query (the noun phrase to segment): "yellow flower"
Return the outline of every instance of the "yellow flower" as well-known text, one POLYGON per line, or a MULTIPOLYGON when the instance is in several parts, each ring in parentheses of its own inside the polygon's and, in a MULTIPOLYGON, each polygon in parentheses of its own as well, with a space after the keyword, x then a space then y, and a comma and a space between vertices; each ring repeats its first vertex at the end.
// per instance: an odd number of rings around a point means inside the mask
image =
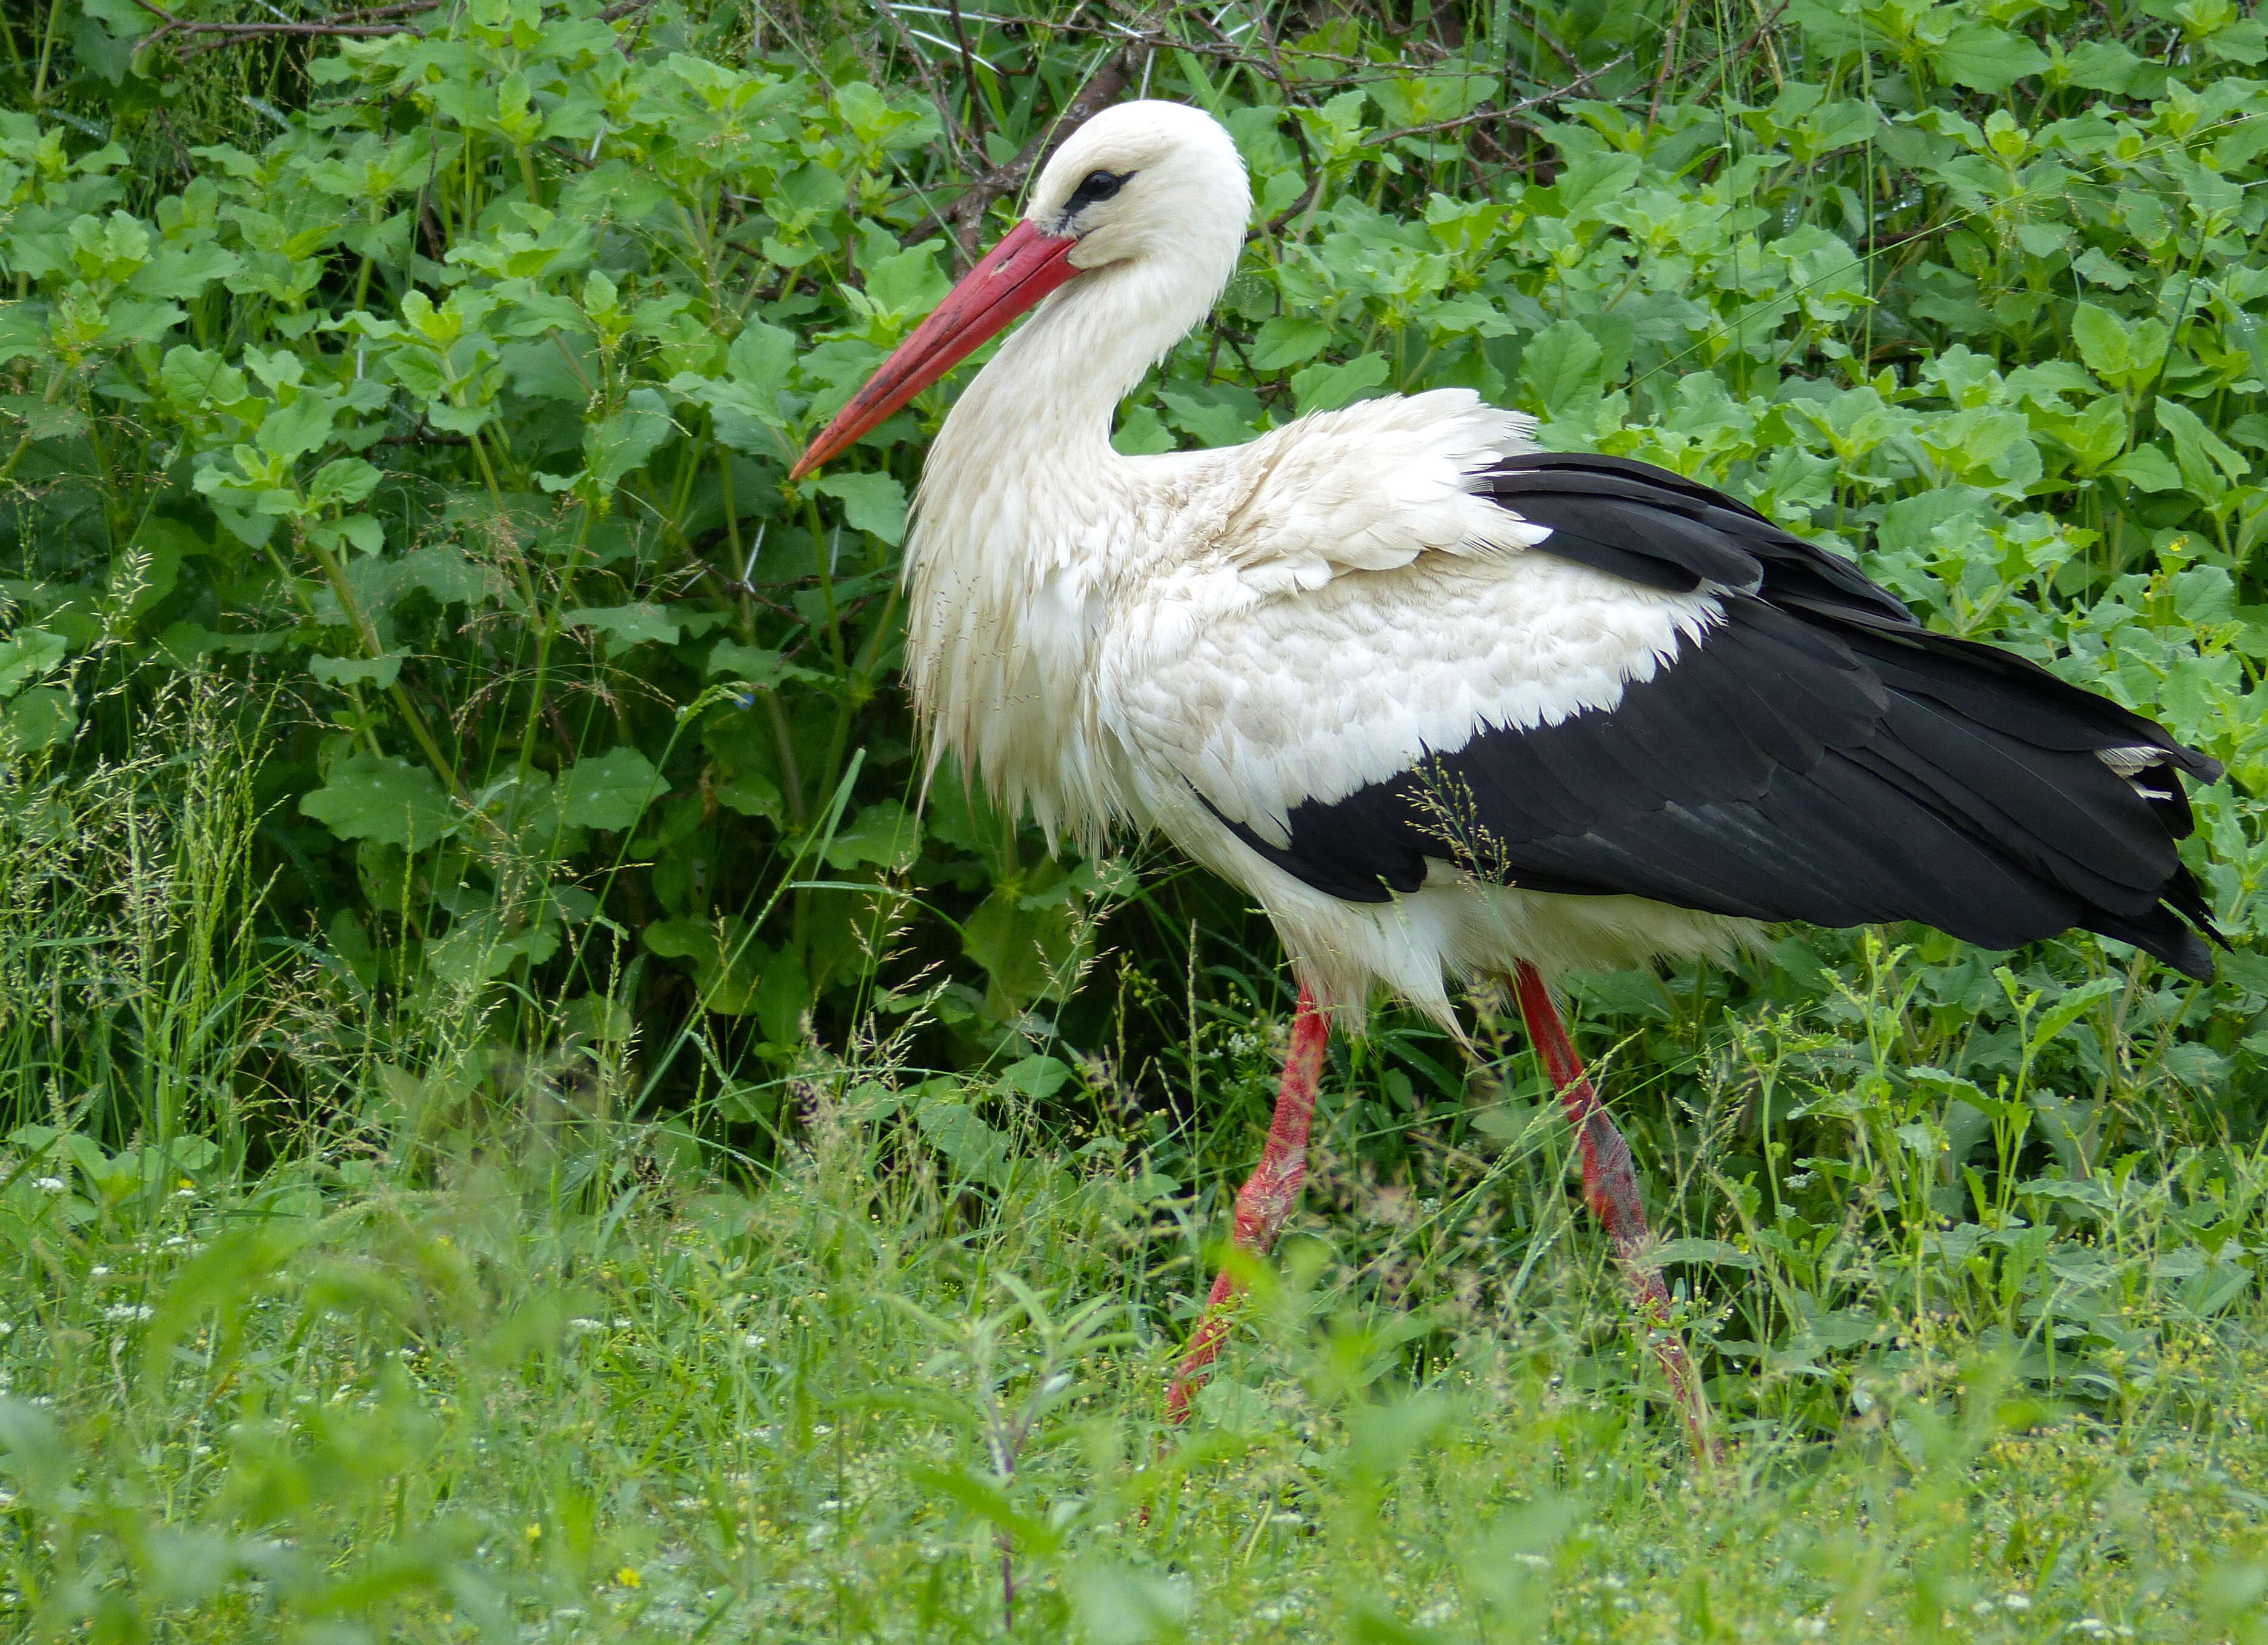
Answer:
POLYGON ((532 1544, 539 1540, 543 1533, 541 1524, 535 1523, 531 1523, 526 1526, 524 1534, 527 1541, 532 1544))
POLYGON ((618 1584, 626 1588, 636 1589, 641 1587, 641 1579, 638 1572, 633 1568, 626 1566, 619 1568, 615 1574, 615 1580, 618 1584))

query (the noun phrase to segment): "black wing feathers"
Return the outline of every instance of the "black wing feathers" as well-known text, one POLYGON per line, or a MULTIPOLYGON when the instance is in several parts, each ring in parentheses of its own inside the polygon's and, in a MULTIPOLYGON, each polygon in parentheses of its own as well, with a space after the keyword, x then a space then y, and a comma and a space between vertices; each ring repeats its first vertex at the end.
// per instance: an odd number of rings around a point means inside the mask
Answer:
POLYGON ((1580 453, 1536 453, 1505 459, 1482 476, 1484 493, 1525 518, 1554 528, 1548 550, 1653 587, 1685 591, 1706 581, 1755 592, 1770 578, 1776 602, 1869 612, 1897 622, 1911 622, 1905 606, 1848 562, 1786 532, 1736 500, 1666 470, 1628 459, 1580 453), (1626 569, 1634 563, 1646 568, 1639 576, 1626 569))
POLYGON ((2081 926, 2138 944, 2192 975, 2211 976, 2208 908, 2174 847, 2193 826, 2178 781, 2157 767, 2132 782, 2098 757, 2099 749, 2150 749, 2200 782, 2219 776, 2219 764, 2177 744, 2160 727, 2009 652, 1931 633, 1849 562, 1782 531, 1742 504, 1680 476, 1625 459, 1549 452, 1506 460, 1482 477, 1489 496, 1553 533, 1538 549, 1658 589, 1723 591, 1724 619, 1609 709, 1526 730, 1482 726, 1462 748, 1429 753, 1415 768, 1336 801, 1292 806, 1285 848, 1230 824, 1251 848, 1319 891, 1368 903, 1418 888, 1432 860, 1539 892, 1634 895, 1724 915, 1840 926, 1912 918, 1997 949, 2081 926))

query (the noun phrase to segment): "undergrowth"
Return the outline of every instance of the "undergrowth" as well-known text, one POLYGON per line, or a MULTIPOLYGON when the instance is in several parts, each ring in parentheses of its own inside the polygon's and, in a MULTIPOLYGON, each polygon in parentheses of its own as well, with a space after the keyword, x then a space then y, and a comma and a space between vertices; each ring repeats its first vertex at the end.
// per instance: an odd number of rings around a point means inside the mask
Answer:
MULTIPOLYGON (((0 528, 8 621, 0 646, 0 1607, 32 1638, 2099 1639, 2256 1638, 2263 1630, 2263 956, 2268 260, 2268 30, 2229 4, 1638 5, 744 8, 464 0, 387 37, 185 35, 131 0, 51 0, 0 15, 0 528), (896 672, 903 504, 948 386, 800 488, 786 463, 1014 209, 961 185, 1020 154, 1096 81, 1214 109, 1255 172, 1256 230, 1222 309, 1125 408, 1123 449, 1221 443, 1370 393, 1461 384, 1539 415, 1547 442, 1660 461, 1853 554, 1938 628, 1999 640, 2150 714, 2228 765, 2183 848, 2233 944, 2208 987, 2087 935, 1987 955, 1926 931, 1786 932, 1733 967, 1572 980, 1578 1032, 1634 1138, 1678 1316, 1728 1445, 1720 1463, 1692 1458, 1567 1178, 1568 1136, 1501 1000, 1474 999, 1468 1048, 1394 1012, 1333 1055, 1307 1205, 1186 1433, 1160 1427, 1160 1394, 1271 1100, 1290 996, 1270 936, 1233 894, 1150 847, 1085 863, 940 778, 924 795, 896 672)), ((217 5, 170 11, 184 24, 322 17, 217 5)))

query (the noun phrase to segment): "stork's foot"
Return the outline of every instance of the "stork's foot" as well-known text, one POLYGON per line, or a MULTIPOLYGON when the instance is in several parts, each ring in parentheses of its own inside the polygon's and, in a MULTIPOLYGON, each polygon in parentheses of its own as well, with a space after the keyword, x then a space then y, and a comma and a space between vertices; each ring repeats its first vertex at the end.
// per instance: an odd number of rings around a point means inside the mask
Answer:
MULTIPOLYGON (((1261 1162, 1237 1196, 1232 1241, 1238 1250, 1258 1257, 1270 1251, 1298 1199, 1304 1181, 1309 1131, 1329 1035, 1328 1023, 1304 987, 1300 995, 1269 1138, 1261 1162)), ((1241 1284, 1232 1267, 1225 1267, 1218 1276, 1166 1399, 1168 1421, 1185 1422, 1195 1394, 1207 1377, 1226 1333, 1241 1284)))
POLYGON ((1639 1195, 1635 1164, 1627 1142, 1597 1097, 1546 984, 1533 966, 1522 961, 1516 966, 1513 982, 1522 1017, 1578 1137, 1586 1202, 1609 1236, 1651 1347, 1676 1397, 1697 1458, 1710 1463, 1720 1457, 1705 1393, 1673 1324, 1670 1299, 1656 1269, 1646 1259, 1652 1236, 1639 1195))

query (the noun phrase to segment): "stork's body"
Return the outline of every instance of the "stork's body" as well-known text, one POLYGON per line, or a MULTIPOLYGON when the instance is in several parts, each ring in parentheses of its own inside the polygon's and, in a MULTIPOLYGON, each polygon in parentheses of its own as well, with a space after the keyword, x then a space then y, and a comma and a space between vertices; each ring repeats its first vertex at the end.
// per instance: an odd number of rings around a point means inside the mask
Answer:
POLYGON ((1108 444, 1116 404, 1206 312, 1235 264, 1250 201, 1227 134, 1194 110, 1136 103, 1098 114, 1049 163, 1023 222, 814 443, 799 474, 842 449, 1025 309, 1037 307, 953 408, 926 462, 909 552, 909 673, 937 756, 954 754, 1003 800, 1092 845, 1116 829, 1155 831, 1256 899, 1282 936, 1303 993, 1270 1154, 1240 1203, 1239 1243, 1265 1248, 1295 1195, 1324 1030, 1389 990, 1452 1025, 1451 982, 1510 976, 1583 1139, 1589 1196, 1627 1255, 1644 1231, 1626 1155, 1576 1064, 1538 973, 1726 952, 1773 919, 1839 924, 1914 917, 1998 947, 2086 925, 2209 975, 2202 899, 2173 850, 2190 818, 2172 767, 2210 781, 2219 769, 2146 721, 1994 649, 1930 635, 1854 568, 1705 488, 1637 463, 1535 452, 1527 420, 1458 390, 1382 399, 1301 419, 1238 448, 1129 459, 1108 444))

